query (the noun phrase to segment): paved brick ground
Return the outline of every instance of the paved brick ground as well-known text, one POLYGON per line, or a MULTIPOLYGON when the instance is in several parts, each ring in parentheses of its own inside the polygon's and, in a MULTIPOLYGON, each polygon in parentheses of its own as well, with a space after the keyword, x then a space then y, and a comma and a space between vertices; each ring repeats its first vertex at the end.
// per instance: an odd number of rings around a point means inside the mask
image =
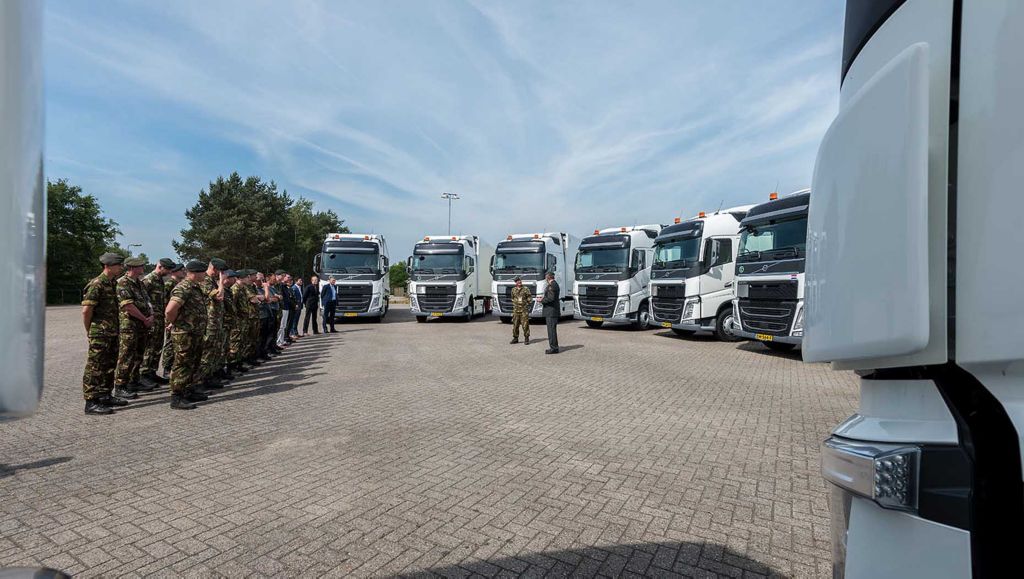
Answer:
POLYGON ((830 428, 856 408, 855 378, 765 351, 757 344, 722 344, 706 339, 678 339, 662 331, 591 330, 574 321, 561 324, 562 356, 544 356, 542 344, 507 346, 509 329, 492 318, 472 322, 416 324, 407 311, 395 310, 385 325, 343 325, 340 334, 307 339, 192 412, 171 412, 165 392, 152 395, 109 418, 83 415, 79 383, 85 348, 76 307, 48 311, 47 390, 38 416, 0 426, 0 565, 44 564, 85 576, 315 576, 420 574, 481 575, 829 576, 828 507, 818 471, 818 446, 830 428))

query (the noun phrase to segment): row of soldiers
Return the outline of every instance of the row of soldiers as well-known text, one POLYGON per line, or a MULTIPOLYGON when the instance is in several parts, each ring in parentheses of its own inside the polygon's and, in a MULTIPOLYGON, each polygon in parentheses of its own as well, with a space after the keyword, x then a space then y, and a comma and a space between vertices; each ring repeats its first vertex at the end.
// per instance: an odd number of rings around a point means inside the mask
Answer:
POLYGON ((146 263, 141 258, 127 258, 117 253, 106 253, 99 258, 104 271, 89 282, 83 292, 83 320, 90 343, 83 381, 86 414, 112 414, 114 407, 126 406, 142 392, 149 392, 169 383, 172 409, 194 409, 195 403, 208 399, 208 390, 221 388, 238 373, 245 372, 282 351, 274 342, 271 329, 280 323, 278 280, 285 283, 289 276, 281 270, 267 276, 254 270, 230 270, 222 259, 212 258, 208 262, 193 260, 181 265, 168 258, 160 259, 151 273, 143 275, 146 263), (157 373, 159 363, 163 368, 162 374, 157 373))

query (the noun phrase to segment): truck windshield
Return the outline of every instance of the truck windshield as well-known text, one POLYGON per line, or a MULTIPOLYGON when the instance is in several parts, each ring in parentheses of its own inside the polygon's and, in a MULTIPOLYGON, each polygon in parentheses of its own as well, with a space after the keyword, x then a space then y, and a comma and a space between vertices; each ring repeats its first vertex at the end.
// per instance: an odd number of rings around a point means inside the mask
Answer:
POLYGON ((531 243, 529 244, 511 244, 507 247, 498 247, 495 259, 495 271, 543 271, 545 264, 545 255, 542 243, 531 243))
POLYGON ((807 216, 802 216, 784 221, 747 225, 741 234, 739 250, 737 261, 759 261, 801 258, 805 256, 807 227, 807 216))
POLYGON ((379 266, 379 252, 373 247, 365 249, 357 248, 326 247, 322 255, 322 273, 376 273, 379 266))
POLYGON ((420 254, 414 255, 413 264, 413 271, 421 273, 459 273, 462 269, 462 263, 463 261, 461 253, 436 253, 434 254, 420 254))
POLYGON ((576 271, 618 271, 628 269, 628 248, 586 249, 581 248, 577 255, 575 267, 576 271))
POLYGON ((661 269, 685 267, 695 264, 698 259, 700 244, 700 237, 672 240, 662 244, 655 245, 655 259, 653 265, 653 269, 661 269))

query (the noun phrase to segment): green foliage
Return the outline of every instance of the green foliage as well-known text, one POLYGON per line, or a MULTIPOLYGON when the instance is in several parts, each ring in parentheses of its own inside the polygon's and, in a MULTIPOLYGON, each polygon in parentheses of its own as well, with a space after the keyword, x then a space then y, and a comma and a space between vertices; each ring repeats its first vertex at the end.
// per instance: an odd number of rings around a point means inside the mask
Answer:
POLYGON ((312 270, 312 261, 328 232, 348 232, 339 218, 333 211, 314 212, 312 201, 302 198, 294 201, 285 190, 279 192, 275 183, 262 181, 259 177, 251 176, 243 180, 236 172, 225 178, 219 177, 200 193, 197 203, 185 212, 190 226, 181 231, 181 240, 172 243, 180 258, 205 260, 215 256, 224 259, 233 269, 250 268, 266 271, 284 268, 294 275, 308 275, 312 270))
POLYGON ((392 290, 399 288, 406 288, 409 278, 409 273, 405 262, 398 262, 390 266, 389 271, 390 286, 392 290))
POLYGON ((84 195, 80 187, 70 184, 64 179, 47 182, 47 298, 49 303, 77 303, 81 296, 77 292, 103 268, 98 262, 98 257, 107 250, 117 247, 115 237, 121 233, 116 222, 104 217, 99 203, 93 195, 84 195))

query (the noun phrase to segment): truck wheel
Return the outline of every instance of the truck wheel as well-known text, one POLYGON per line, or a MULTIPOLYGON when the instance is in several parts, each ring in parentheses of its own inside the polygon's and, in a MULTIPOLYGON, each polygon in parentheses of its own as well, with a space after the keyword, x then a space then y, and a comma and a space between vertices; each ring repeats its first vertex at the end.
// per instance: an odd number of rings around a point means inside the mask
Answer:
POLYGON ((734 318, 732 308, 728 307, 721 310, 717 316, 714 333, 718 339, 723 342, 737 342, 740 338, 733 333, 732 326, 734 318))
POLYGON ((510 317, 500 316, 500 321, 504 324, 511 324, 512 322, 512 318, 510 317))
POLYGON ((647 302, 643 302, 637 312, 637 319, 633 327, 637 330, 646 330, 650 328, 650 313, 646 303, 647 302))
POLYGON ((694 335, 696 331, 676 328, 672 328, 672 332, 679 336, 684 337, 689 337, 694 335))
POLYGON ((593 328, 600 328, 603 324, 603 322, 601 321, 586 320, 586 323, 588 327, 593 328))
POLYGON ((794 344, 785 343, 767 342, 762 343, 769 349, 773 351, 780 352, 788 352, 793 350, 797 346, 794 344))
POLYGON ((416 321, 419 323, 425 323, 427 318, 426 316, 416 316, 416 321))

